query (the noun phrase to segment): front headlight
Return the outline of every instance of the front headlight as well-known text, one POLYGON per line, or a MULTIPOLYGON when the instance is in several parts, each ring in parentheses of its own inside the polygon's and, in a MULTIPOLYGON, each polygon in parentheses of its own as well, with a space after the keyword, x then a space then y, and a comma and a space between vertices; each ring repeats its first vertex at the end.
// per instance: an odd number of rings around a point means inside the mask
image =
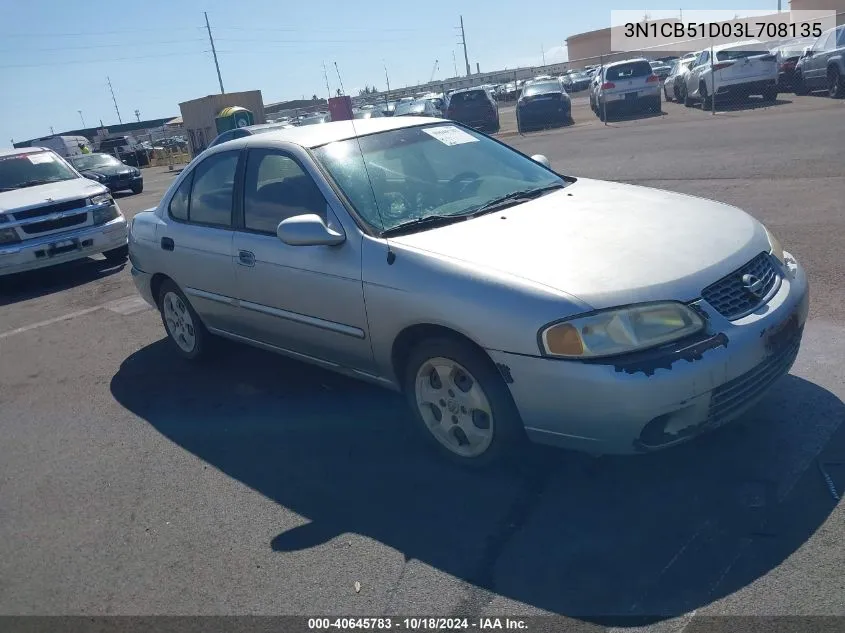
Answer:
POLYGON ((610 309, 568 319, 545 327, 539 334, 541 351, 546 355, 564 358, 593 358, 623 354, 650 348, 689 336, 703 329, 705 325, 703 320, 695 311, 683 304, 675 302, 660 302, 610 309))
POLYGON ((784 251, 782 246, 780 243, 768 229, 765 229, 771 249, 770 253, 779 260, 782 264, 785 262, 784 255, 784 251))
POLYGON ((100 205, 113 204, 113 199, 110 193, 104 193, 102 194, 96 195, 90 198, 90 205, 100 205))

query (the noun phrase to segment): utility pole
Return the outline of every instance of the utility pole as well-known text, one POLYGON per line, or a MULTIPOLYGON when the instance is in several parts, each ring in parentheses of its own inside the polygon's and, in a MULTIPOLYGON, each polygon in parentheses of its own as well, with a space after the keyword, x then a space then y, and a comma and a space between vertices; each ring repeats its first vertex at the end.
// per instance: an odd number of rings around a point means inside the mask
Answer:
POLYGON ((387 89, 387 93, 391 92, 390 91, 390 87, 388 73, 385 60, 383 58, 383 63, 385 74, 386 83, 387 89))
POLYGON ((545 54, 544 45, 541 44, 542 63, 545 68, 546 65, 545 54))
POLYGON ((207 12, 204 12, 205 20, 212 51, 215 65, 219 82, 221 94, 225 94, 217 56, 213 38, 211 31, 209 22, 207 12))
POLYGON ((326 83, 327 93, 328 96, 327 99, 332 97, 332 94, 328 78, 326 66, 324 60, 322 63, 324 74, 324 78, 326 83))
POLYGON ((460 19, 460 24, 459 28, 461 33, 461 44, 463 48, 464 52, 465 61, 466 69, 466 75, 469 76, 471 75, 471 69, 470 64, 468 59, 468 55, 463 20, 461 14, 460 19))
POLYGON ((53 126, 50 126, 51 135, 54 135, 55 134, 53 126))
POLYGON ((122 124, 122 120, 116 100, 111 82, 109 77, 107 77, 107 81, 113 100, 115 108, 118 118, 120 124, 122 124))
POLYGON ((453 48, 452 53, 454 69, 454 76, 456 77, 458 76, 458 72, 456 60, 456 56, 453 48))
POLYGON ((140 123, 141 119, 140 118, 140 112, 137 108, 134 112, 135 115, 138 122, 140 123))
POLYGON ((85 128, 86 127, 83 115, 81 110, 78 110, 78 112, 80 116, 83 128, 85 128))

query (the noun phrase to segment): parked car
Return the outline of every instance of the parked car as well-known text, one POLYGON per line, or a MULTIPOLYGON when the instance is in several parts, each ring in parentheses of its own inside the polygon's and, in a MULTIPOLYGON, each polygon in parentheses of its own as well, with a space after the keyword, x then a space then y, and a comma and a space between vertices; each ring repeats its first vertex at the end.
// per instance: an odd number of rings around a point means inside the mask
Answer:
POLYGON ((189 165, 176 179, 155 210, 136 214, 130 232, 131 274, 142 297, 159 310, 174 353, 192 361, 211 351, 214 335, 249 344, 404 393, 417 428, 442 454, 467 465, 486 465, 517 451, 524 438, 601 454, 647 452, 676 445, 732 421, 758 402, 795 361, 808 311, 808 282, 802 267, 755 218, 734 207, 677 193, 556 174, 544 156, 530 157, 458 123, 397 117, 289 129, 255 137, 249 145, 217 146, 189 165), (539 234, 567 236, 565 248, 543 248, 539 234))
POLYGON ((672 69, 672 65, 667 65, 663 63, 652 61, 650 64, 652 68, 653 73, 658 76, 661 81, 665 80, 667 76, 668 76, 672 69))
POLYGON ((60 156, 66 159, 70 157, 83 154, 82 148, 87 147, 90 153, 91 143, 85 136, 71 136, 55 135, 39 139, 33 142, 35 146, 47 148, 53 151, 60 156))
POLYGON ((129 135, 125 135, 104 139, 100 144, 97 150, 98 152, 112 155, 129 165, 140 167, 148 165, 148 158, 145 150, 143 149, 135 138, 129 135))
POLYGON ((30 147, 20 149, 0 150, 0 277, 102 254, 109 260, 117 262, 125 260, 128 254, 126 220, 106 186, 80 175, 69 163, 48 148, 30 147))
POLYGON ((676 59, 669 74, 665 79, 663 83, 663 92, 665 101, 674 101, 683 102, 682 89, 686 76, 689 72, 691 66, 699 52, 693 52, 676 59))
POLYGON ((468 88, 454 91, 447 100, 446 117, 482 131, 490 133, 497 133, 500 128, 500 120, 496 103, 487 90, 480 88, 468 88))
POLYGON ((571 92, 579 92, 589 88, 592 78, 592 74, 589 72, 581 72, 570 76, 568 84, 566 86, 567 90, 571 92))
POLYGON ((778 67, 778 88, 780 92, 793 90, 795 88, 794 79, 795 71, 797 63, 802 56, 805 49, 816 41, 816 38, 798 38, 780 43, 769 51, 775 56, 778 67))
POLYGON ((545 127, 572 123, 571 108, 571 100, 560 80, 554 79, 531 82, 525 85, 516 106, 517 129, 520 133, 536 127, 545 127))
POLYGON ((751 95, 761 95, 765 101, 776 101, 778 93, 778 69, 776 59, 766 48, 764 43, 754 40, 746 42, 729 44, 712 47, 714 58, 711 64, 711 49, 701 50, 686 77, 684 96, 684 104, 690 106, 697 102, 701 103, 704 110, 712 107, 713 98, 735 101, 747 98, 751 95))
POLYGON ((208 146, 211 147, 221 144, 230 140, 258 134, 266 133, 271 131, 293 127, 291 123, 267 123, 240 127, 225 131, 218 135, 208 146))
POLYGON ((72 157, 70 161, 77 171, 85 177, 103 184, 111 191, 131 190, 135 194, 140 194, 143 190, 144 183, 142 174, 140 169, 125 164, 109 154, 96 153, 72 157))
POLYGON ((845 97, 845 25, 841 25, 824 33, 807 49, 797 63, 795 71, 795 94, 803 94, 817 90, 826 89, 832 98, 840 98, 845 97))
POLYGON ((386 116, 378 109, 370 108, 368 109, 362 109, 353 111, 353 117, 356 119, 363 119, 383 117, 386 116))
POLYGON ((440 112, 433 104, 430 100, 422 99, 412 101, 408 101, 400 102, 396 107, 393 116, 397 117, 404 116, 418 116, 437 117, 442 116, 440 112))
POLYGON ((610 63, 603 67, 596 79, 594 100, 597 114, 601 120, 624 111, 647 111, 661 112, 661 82, 646 59, 635 59, 610 63))

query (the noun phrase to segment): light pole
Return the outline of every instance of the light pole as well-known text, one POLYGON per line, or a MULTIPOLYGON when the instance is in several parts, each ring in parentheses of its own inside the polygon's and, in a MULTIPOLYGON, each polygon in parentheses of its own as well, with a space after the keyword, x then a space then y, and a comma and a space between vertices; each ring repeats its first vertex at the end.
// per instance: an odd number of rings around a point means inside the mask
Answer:
POLYGON ((82 124, 83 128, 85 128, 86 127, 83 115, 81 110, 78 110, 82 124))

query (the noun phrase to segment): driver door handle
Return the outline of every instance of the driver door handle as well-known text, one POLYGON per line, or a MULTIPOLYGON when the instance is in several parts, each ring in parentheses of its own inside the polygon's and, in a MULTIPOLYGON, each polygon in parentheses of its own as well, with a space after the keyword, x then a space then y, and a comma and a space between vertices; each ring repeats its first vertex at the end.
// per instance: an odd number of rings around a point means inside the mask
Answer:
POLYGON ((240 250, 238 256, 238 263, 245 266, 252 267, 255 265, 255 256, 252 252, 244 250, 240 250))

